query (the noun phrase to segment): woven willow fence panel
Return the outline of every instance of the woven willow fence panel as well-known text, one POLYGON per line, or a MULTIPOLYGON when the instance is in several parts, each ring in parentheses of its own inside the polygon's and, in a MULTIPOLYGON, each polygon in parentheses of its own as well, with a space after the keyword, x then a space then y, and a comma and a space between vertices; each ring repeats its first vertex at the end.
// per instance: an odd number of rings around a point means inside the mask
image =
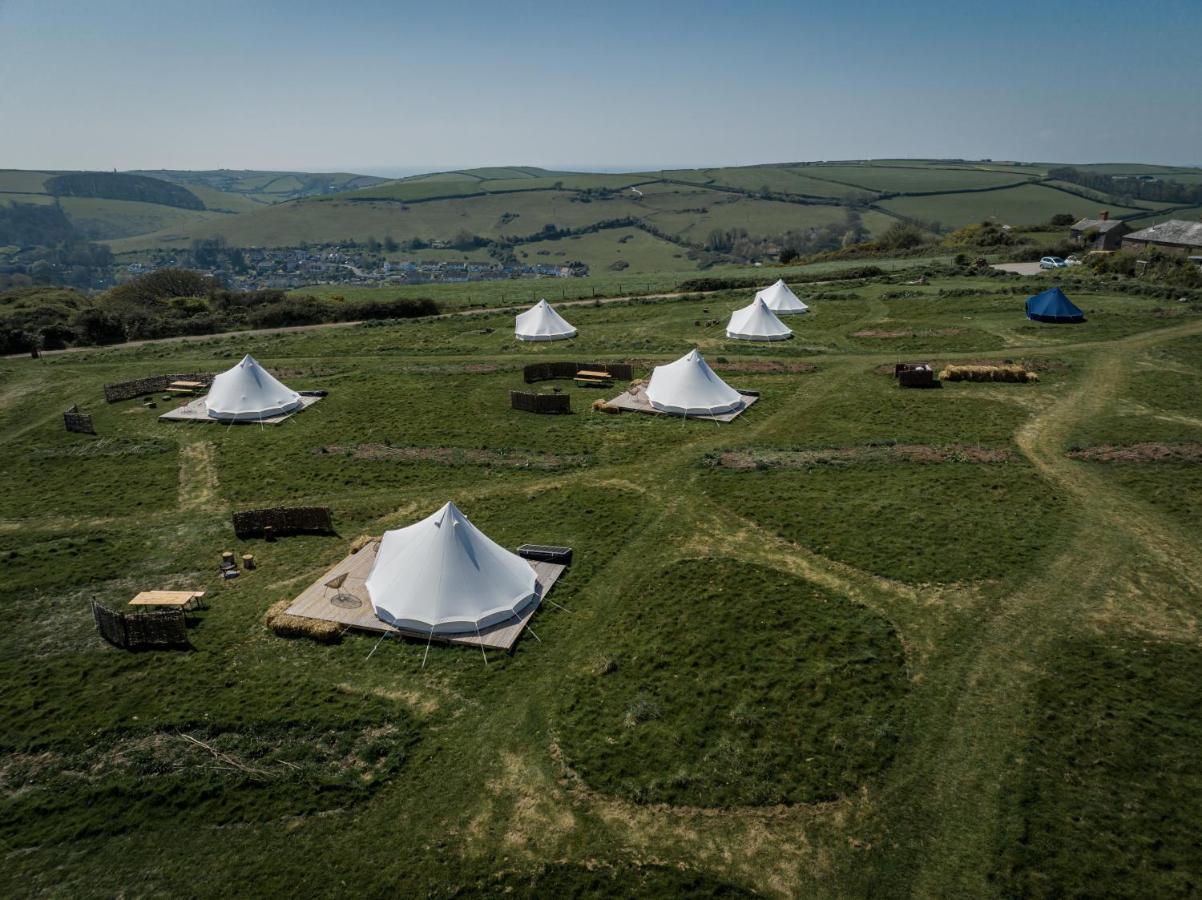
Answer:
POLYGON ((135 613, 125 613, 109 609, 93 601, 92 608, 95 622, 99 632, 108 642, 126 649, 136 649, 181 646, 188 645, 185 617, 183 610, 159 610, 135 613))
POLYGON ((63 413, 65 429, 69 432, 95 434, 92 416, 81 412, 77 405, 74 405, 63 413))
POLYGON ((551 362, 527 365, 522 370, 525 383, 531 383, 543 380, 562 379, 573 379, 579 371, 603 371, 616 380, 631 380, 633 376, 633 366, 628 363, 589 363, 567 362, 551 362))
POLYGON ((177 373, 150 376, 140 379, 103 385, 106 402, 115 402, 166 390, 175 381, 195 381, 210 386, 215 375, 211 373, 177 373))
POLYGON ((527 392, 510 391, 511 408, 519 410, 537 413, 562 414, 570 413, 570 394, 543 394, 527 392))
POLYGON ((325 507, 281 507, 237 512, 233 513, 233 526, 237 537, 241 538, 262 536, 268 526, 277 535, 304 533, 334 533, 331 510, 325 507))

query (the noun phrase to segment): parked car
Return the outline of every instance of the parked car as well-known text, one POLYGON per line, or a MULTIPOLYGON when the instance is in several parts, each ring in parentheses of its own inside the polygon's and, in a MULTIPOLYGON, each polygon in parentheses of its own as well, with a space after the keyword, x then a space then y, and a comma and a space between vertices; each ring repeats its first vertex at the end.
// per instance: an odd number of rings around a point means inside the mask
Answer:
POLYGON ((1041 269, 1055 269, 1067 267, 1067 263, 1062 258, 1053 256, 1046 256, 1041 259, 1039 264, 1041 269))
POLYGON ((1065 258, 1064 262, 1068 267, 1083 265, 1083 260, 1078 255, 1074 254, 1065 258))

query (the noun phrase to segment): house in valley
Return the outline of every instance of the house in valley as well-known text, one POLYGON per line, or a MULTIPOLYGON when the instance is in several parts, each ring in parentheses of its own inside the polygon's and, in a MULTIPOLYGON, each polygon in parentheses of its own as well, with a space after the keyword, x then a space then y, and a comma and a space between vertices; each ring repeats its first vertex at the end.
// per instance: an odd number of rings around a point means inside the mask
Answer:
POLYGON ((1070 239, 1086 249, 1108 251, 1116 250, 1121 248, 1123 237, 1133 230, 1123 220, 1111 219, 1108 211, 1102 211, 1097 218, 1083 218, 1071 226, 1070 239))

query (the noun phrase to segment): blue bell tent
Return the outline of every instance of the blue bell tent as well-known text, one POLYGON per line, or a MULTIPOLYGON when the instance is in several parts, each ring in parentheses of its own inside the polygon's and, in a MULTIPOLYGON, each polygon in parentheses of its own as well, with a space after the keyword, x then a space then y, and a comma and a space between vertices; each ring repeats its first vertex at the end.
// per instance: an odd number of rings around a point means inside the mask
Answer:
POLYGON ((1085 321, 1083 312, 1071 302, 1058 286, 1029 298, 1026 302, 1026 314, 1028 319, 1039 322, 1062 323, 1079 323, 1085 321))

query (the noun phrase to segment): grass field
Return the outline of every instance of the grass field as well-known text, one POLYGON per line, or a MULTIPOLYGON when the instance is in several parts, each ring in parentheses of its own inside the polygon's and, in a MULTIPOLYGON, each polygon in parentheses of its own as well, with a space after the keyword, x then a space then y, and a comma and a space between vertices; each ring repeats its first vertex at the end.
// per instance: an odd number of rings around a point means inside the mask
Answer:
MULTIPOLYGON (((219 170, 205 171, 147 170, 133 173, 169 181, 193 191, 207 210, 190 212, 171 207, 125 201, 75 200, 62 204, 70 219, 94 239, 107 241, 116 253, 139 254, 155 248, 185 247, 198 238, 223 237, 234 246, 277 247, 377 238, 447 240, 465 231, 490 239, 532 235, 546 225, 579 229, 608 219, 637 218, 683 242, 704 243, 712 230, 742 228, 758 238, 843 222, 846 201, 876 202, 875 208, 863 211, 864 226, 875 237, 903 217, 953 228, 991 218, 1018 226, 1041 224, 1054 214, 1095 215, 1100 203, 1117 215, 1142 215, 1138 222, 1149 224, 1169 216, 1190 217, 1193 212, 1167 213, 1168 204, 1141 202, 1131 209, 1112 197, 1072 185, 1040 182, 1057 163, 1018 165, 988 162, 925 160, 868 160, 856 162, 796 163, 619 173, 559 172, 530 167, 492 167, 433 173, 392 180, 354 174, 219 170)), ((43 186, 50 173, 0 169, 0 202, 50 202, 43 186)), ((1148 174, 1192 184, 1202 179, 1197 169, 1116 164, 1083 167, 1113 174, 1148 174)), ((617 253, 593 257, 603 267, 622 259, 617 253)), ((651 253, 648 265, 665 265, 651 253)))
MULTIPOLYGON (((1081 326, 1036 326, 1022 318, 1022 300, 1049 278, 940 278, 912 287, 903 278, 793 286, 814 311, 788 320, 796 339, 766 347, 725 340, 720 324, 751 292, 564 307, 581 336, 559 345, 518 345, 510 311, 0 360, 0 558, 6 563, 0 643, 0 824, 5 895, 223 894, 254 893, 438 895, 958 896, 1097 895, 1186 894, 1202 875, 1196 839, 1198 709, 1202 420, 1202 313, 1137 295, 1069 289, 1090 319, 1081 326), (569 544, 575 559, 511 655, 440 646, 409 642, 349 634, 330 646, 275 636, 262 617, 344 556, 352 539, 409 523, 451 498, 496 541, 569 544), (529 360, 630 359, 639 375, 697 345, 730 384, 762 392, 760 401, 729 425, 587 409, 602 393, 549 382, 572 393, 573 415, 541 417, 508 409, 529 360), (161 371, 220 371, 249 351, 295 389, 328 389, 329 397, 277 428, 161 424, 138 400, 104 404, 103 383, 161 371), (147 588, 204 588, 210 603, 189 629, 190 651, 129 653, 109 647, 94 633, 89 601, 117 607, 147 588), (1040 374, 1031 384, 948 384, 936 391, 901 391, 886 372, 897 359, 1020 360, 1040 374), (237 541, 230 511, 284 504, 330 505, 338 535, 237 541), (216 564, 223 549, 255 553, 259 568, 223 584, 216 564), (73 402, 94 413, 98 436, 66 434, 60 413, 73 402), (1140 449, 1148 441, 1172 447, 1168 458, 1140 449)), ((447 308, 470 303, 446 285, 447 308)))
MULTIPOLYGON (((703 243, 711 230, 741 227, 756 235, 770 235, 843 221, 845 213, 840 207, 763 200, 725 192, 673 186, 638 197, 628 192, 582 203, 577 192, 536 188, 414 203, 370 199, 325 198, 266 207, 244 214, 109 242, 116 253, 155 247, 187 245, 193 238, 219 234, 231 244, 246 246, 295 246, 299 243, 390 236, 399 241, 417 237, 427 240, 449 240, 464 231, 487 238, 530 236, 551 224, 560 228, 581 228, 612 219, 637 218, 687 242, 703 243)), ((872 210, 864 215, 864 223, 873 233, 883 230, 894 220, 872 210)), ((422 182, 432 188, 441 182, 422 182)))
MULTIPOLYGON (((1080 217, 1097 214, 1099 202, 1036 184, 1032 184, 999 190, 925 197, 903 197, 883 201, 880 205, 891 212, 925 221, 937 221, 946 226, 955 228, 989 219, 995 219, 1004 224, 1016 225, 1042 223, 1059 213, 1067 213, 1080 217)), ((1118 216, 1139 211, 1110 204, 1112 214, 1118 216)))

